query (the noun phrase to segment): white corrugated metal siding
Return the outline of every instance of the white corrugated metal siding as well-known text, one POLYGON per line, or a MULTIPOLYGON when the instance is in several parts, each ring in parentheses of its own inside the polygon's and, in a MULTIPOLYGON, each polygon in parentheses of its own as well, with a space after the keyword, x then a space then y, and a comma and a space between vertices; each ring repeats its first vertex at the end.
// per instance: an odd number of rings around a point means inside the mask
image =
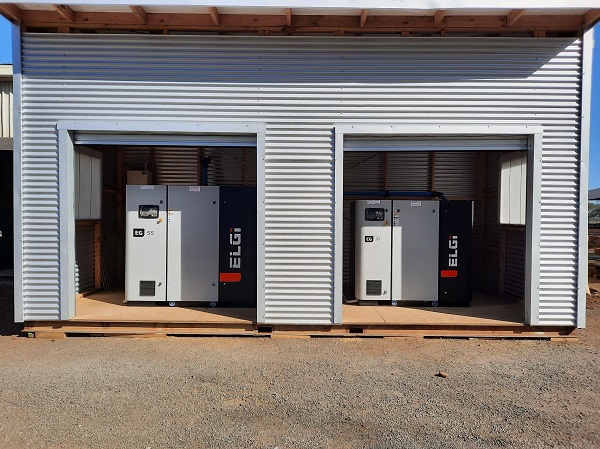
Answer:
POLYGON ((544 126, 543 150, 540 301, 539 320, 540 324, 575 324, 576 306, 579 94, 581 47, 579 39, 448 38, 434 39, 300 37, 168 36, 25 34, 23 38, 23 204, 23 299, 26 319, 58 318, 58 173, 56 122, 61 119, 136 120, 216 120, 255 121, 267 123, 266 146, 265 323, 330 323, 333 318, 333 158, 332 131, 335 123, 466 124, 532 124, 544 126))

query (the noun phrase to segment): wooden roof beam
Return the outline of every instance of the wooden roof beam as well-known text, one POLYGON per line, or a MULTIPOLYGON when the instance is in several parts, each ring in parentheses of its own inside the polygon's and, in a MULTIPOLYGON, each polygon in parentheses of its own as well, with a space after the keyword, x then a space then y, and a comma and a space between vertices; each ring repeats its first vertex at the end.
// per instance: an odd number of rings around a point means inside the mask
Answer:
POLYGON ((8 19, 13 22, 20 22, 22 17, 20 8, 13 4, 7 4, 0 4, 0 14, 1 14, 8 19))
POLYGON ((523 9, 517 9, 515 10, 511 10, 507 16, 506 17, 507 26, 511 26, 515 24, 521 17, 524 14, 525 10, 523 9))
POLYGON ((132 12, 140 22, 140 23, 145 24, 147 23, 147 14, 143 7, 141 6, 129 6, 132 12))
POLYGON ((434 15, 434 27, 439 27, 444 19, 447 13, 447 10, 437 10, 434 15))
POLYGON ((286 25, 289 27, 293 26, 292 25, 292 13, 291 8, 287 8, 286 11, 286 25))
POLYGON ((368 15, 368 9, 364 9, 361 11, 360 20, 360 27, 362 28, 365 26, 368 15))
POLYGON ((214 25, 218 26, 219 24, 219 13, 217 8, 215 7, 209 7, 209 13, 214 25))
POLYGON ((584 16, 584 26, 590 26, 594 24, 599 18, 600 20, 600 9, 592 9, 587 12, 584 16))
POLYGON ((70 23, 74 23, 74 12, 69 6, 65 5, 53 5, 54 8, 59 14, 63 19, 70 23))

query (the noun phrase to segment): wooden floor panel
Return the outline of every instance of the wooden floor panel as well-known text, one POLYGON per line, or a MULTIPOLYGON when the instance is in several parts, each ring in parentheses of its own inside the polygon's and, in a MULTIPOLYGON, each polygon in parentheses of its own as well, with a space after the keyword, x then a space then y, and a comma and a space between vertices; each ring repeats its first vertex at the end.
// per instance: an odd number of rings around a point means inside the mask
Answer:
POLYGON ((344 304, 342 310, 343 321, 341 325, 296 326, 275 324, 265 326, 256 324, 256 309, 216 307, 197 307, 193 304, 178 304, 175 308, 151 303, 124 304, 124 293, 120 291, 95 293, 85 297, 78 297, 76 301, 76 316, 70 321, 50 322, 39 321, 26 323, 24 330, 32 335, 49 338, 58 338, 62 335, 75 334, 136 336, 193 335, 214 335, 290 337, 322 337, 332 336, 426 338, 560 338, 575 339, 573 328, 551 328, 533 327, 523 324, 523 305, 505 299, 478 294, 474 295, 472 306, 467 308, 407 306, 375 305, 354 305, 344 304))

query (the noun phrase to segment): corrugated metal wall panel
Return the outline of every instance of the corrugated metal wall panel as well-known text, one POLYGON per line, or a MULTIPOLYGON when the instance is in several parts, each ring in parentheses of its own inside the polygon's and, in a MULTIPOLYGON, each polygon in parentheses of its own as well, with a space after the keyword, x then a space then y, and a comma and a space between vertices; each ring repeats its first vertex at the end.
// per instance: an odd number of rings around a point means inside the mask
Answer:
POLYGON ((577 205, 579 102, 581 43, 574 39, 462 38, 429 39, 326 37, 168 36, 23 34, 23 214, 25 263, 39 263, 44 253, 48 264, 25 266, 23 274, 25 317, 31 320, 38 312, 58 318, 58 213, 56 120, 201 120, 257 121, 267 123, 266 199, 267 319, 301 323, 329 321, 332 298, 331 265, 333 211, 332 130, 335 123, 458 124, 527 124, 544 126, 542 185, 540 320, 541 324, 575 323, 576 289, 575 265, 568 258, 550 268, 544 263, 563 251, 577 253, 576 218, 565 216, 556 219, 544 213, 548 207, 563 205, 570 209, 577 205), (272 258, 273 250, 290 239, 294 247, 329 248, 301 258, 290 255, 272 258), (272 261, 281 261, 295 267, 294 276, 281 273, 272 261), (303 221, 308 203, 319 207, 313 222, 303 221), (48 239, 43 243, 29 238, 34 227, 48 239), (32 285, 42 285, 45 290, 37 296, 31 294, 32 285), (38 213, 48 200, 50 210, 38 213))
POLYGON ((161 185, 196 185, 200 184, 198 165, 198 150, 195 148, 156 148, 154 151, 154 161, 156 172, 154 176, 155 183, 161 185))
POLYGON ((393 152, 388 154, 388 172, 387 176, 388 182, 387 189, 397 191, 429 191, 431 188, 431 155, 427 152, 393 152))
POLYGON ((499 153, 487 153, 486 159, 485 210, 482 210, 484 223, 483 269, 482 278, 482 288, 487 291, 496 292, 499 288, 499 272, 500 270, 499 259, 501 239, 501 231, 498 218, 498 198, 499 176, 499 153))
POLYGON ((303 138, 296 134, 298 127, 285 124, 270 124, 267 129, 265 153, 265 321, 269 323, 294 323, 325 324, 333 322, 333 287, 334 265, 333 199, 334 191, 333 149, 331 143, 331 128, 317 125, 303 126, 303 138))
POLYGON ((13 120, 12 113, 13 91, 13 85, 12 80, 8 81, 2 80, 0 83, 0 137, 13 137, 13 120))
POLYGON ((75 261, 75 278, 76 292, 81 293, 88 292, 94 289, 95 285, 95 231, 94 224, 89 222, 83 222, 77 221, 75 230, 76 234, 75 261))
POLYGON ((479 172, 478 168, 479 158, 478 152, 474 151, 456 151, 452 152, 435 152, 435 163, 434 190, 442 192, 450 199, 462 198, 467 199, 477 199, 479 191, 479 172))
POLYGON ((507 228, 506 233, 506 238, 505 249, 506 247, 504 289, 506 293, 519 298, 524 298, 525 278, 526 238, 525 227, 520 228, 507 228))

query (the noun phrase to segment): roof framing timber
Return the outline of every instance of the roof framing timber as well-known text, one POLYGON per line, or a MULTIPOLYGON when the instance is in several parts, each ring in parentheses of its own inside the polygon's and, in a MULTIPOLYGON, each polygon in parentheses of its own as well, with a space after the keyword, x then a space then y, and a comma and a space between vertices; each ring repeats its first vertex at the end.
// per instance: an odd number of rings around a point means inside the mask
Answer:
POLYGON ((434 27, 439 27, 442 23, 442 22, 445 17, 447 13, 447 10, 439 10, 435 12, 434 17, 434 27))
POLYGON ((522 17, 526 10, 522 9, 511 10, 510 12, 507 16, 507 26, 512 26, 522 17))
POLYGON ((209 7, 209 13, 211 18, 214 25, 218 26, 220 21, 220 16, 217 8, 215 7, 209 7))
POLYGON ((584 25, 586 26, 590 26, 600 19, 600 9, 592 9, 585 14, 584 19, 584 25))
POLYGON ((74 12, 69 6, 65 5, 53 5, 53 7, 58 14, 66 21, 70 23, 74 23, 74 12))
POLYGON ((7 3, 5 4, 0 4, 0 14, 1 14, 11 21, 16 22, 21 22, 21 10, 16 5, 7 3))
POLYGON ((171 13, 149 13, 139 6, 130 6, 132 14, 124 14, 116 12, 90 12, 74 11, 63 5, 55 5, 56 11, 28 10, 21 10, 13 4, 0 4, 0 13, 16 22, 21 22, 28 30, 55 28, 67 26, 77 29, 150 30, 162 31, 166 29, 173 30, 238 32, 249 31, 268 30, 272 33, 330 33, 341 30, 347 34, 357 33, 446 32, 479 32, 492 33, 544 31, 555 32, 580 33, 585 26, 593 23, 600 18, 600 9, 589 10, 585 17, 581 15, 554 15, 540 16, 523 14, 523 10, 513 10, 506 16, 479 16, 451 15, 445 10, 437 10, 433 16, 372 16, 367 9, 362 10, 360 16, 352 15, 293 15, 290 7, 281 15, 220 14, 216 7, 210 7, 207 14, 171 13))
POLYGON ((142 24, 146 24, 147 20, 147 14, 143 7, 139 6, 130 6, 130 8, 133 13, 142 24))
POLYGON ((361 28, 365 26, 368 15, 368 11, 367 9, 363 9, 361 12, 359 25, 361 28))

